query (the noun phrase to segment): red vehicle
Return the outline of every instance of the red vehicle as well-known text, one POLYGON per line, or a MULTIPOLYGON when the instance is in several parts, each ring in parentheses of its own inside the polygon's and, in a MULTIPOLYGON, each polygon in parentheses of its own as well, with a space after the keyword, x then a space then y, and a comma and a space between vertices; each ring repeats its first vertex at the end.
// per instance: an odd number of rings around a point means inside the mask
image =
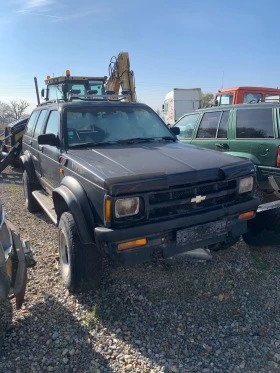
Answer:
POLYGON ((237 104, 244 103, 271 102, 280 102, 280 89, 276 88, 258 87, 236 87, 220 90, 216 93, 214 101, 216 106, 237 104))

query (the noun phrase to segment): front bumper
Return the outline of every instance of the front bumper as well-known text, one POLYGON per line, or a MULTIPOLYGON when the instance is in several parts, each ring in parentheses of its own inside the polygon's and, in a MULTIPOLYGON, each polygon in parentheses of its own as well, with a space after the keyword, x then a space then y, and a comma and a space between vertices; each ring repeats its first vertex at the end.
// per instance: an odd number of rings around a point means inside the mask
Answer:
POLYGON ((252 198, 251 200, 222 209, 201 213, 190 217, 186 217, 124 229, 115 230, 103 227, 95 227, 95 234, 96 240, 103 249, 118 260, 128 263, 138 263, 151 260, 155 256, 170 257, 183 252, 225 241, 228 236, 237 237, 247 232, 247 221, 237 219, 240 214, 250 211, 256 211, 260 201, 256 198, 252 198), (178 230, 199 226, 204 227, 203 225, 210 222, 216 222, 219 221, 226 221, 226 228, 220 232, 214 232, 205 235, 200 239, 195 238, 195 240, 186 244, 178 244, 176 240, 176 235, 178 230), (120 251, 117 248, 118 243, 135 240, 144 237, 147 239, 147 244, 141 247, 120 251))
POLYGON ((261 166, 257 166, 257 179, 261 189, 268 192, 274 192, 279 193, 280 189, 280 168, 275 167, 261 166))

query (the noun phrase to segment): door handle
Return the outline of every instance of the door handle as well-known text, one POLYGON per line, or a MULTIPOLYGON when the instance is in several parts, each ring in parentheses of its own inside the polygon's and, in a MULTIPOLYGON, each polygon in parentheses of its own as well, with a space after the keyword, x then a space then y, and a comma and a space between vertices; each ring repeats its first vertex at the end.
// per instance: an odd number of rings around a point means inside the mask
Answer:
POLYGON ((43 151, 43 147, 44 148, 42 145, 38 145, 38 147, 39 151, 43 151))
POLYGON ((227 149, 229 147, 228 144, 224 143, 216 143, 215 146, 221 149, 227 149))

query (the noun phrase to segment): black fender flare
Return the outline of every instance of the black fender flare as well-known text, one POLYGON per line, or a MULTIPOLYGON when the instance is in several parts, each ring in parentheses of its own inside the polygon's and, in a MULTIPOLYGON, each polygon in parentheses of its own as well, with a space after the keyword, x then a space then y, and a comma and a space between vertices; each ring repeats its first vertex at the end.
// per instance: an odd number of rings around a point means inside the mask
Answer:
POLYGON ((29 153, 24 153, 24 154, 20 156, 20 163, 22 167, 26 170, 28 177, 31 183, 37 184, 40 185, 39 181, 36 175, 31 156, 29 153))
POLYGON ((63 212, 69 210, 72 214, 75 221, 80 239, 83 244, 95 244, 94 232, 94 228, 95 224, 93 215, 88 198, 85 191, 81 185, 77 180, 70 176, 63 177, 60 187, 54 189, 52 193, 53 200, 58 222, 63 212))

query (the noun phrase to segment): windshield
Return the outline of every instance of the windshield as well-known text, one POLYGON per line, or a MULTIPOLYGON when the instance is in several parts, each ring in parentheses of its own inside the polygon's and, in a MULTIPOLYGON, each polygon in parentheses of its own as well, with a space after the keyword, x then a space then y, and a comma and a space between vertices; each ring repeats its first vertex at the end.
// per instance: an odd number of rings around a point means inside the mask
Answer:
POLYGON ((103 95, 105 94, 105 90, 104 85, 102 81, 96 81, 90 80, 88 81, 83 82, 77 83, 79 82, 69 83, 64 84, 50 85, 48 87, 48 95, 47 99, 50 100, 54 100, 68 98, 68 97, 71 92, 71 91, 76 93, 77 94, 81 95, 86 96, 88 91, 92 91, 96 95, 103 95), (63 97, 65 93, 66 97, 63 97))
POLYGON ((89 107, 69 108, 65 109, 65 119, 66 123, 67 139, 69 147, 75 147, 79 144, 83 146, 87 144, 92 146, 95 144, 131 142, 150 141, 176 140, 176 138, 161 121, 156 114, 144 108, 130 107, 123 107, 89 107))

